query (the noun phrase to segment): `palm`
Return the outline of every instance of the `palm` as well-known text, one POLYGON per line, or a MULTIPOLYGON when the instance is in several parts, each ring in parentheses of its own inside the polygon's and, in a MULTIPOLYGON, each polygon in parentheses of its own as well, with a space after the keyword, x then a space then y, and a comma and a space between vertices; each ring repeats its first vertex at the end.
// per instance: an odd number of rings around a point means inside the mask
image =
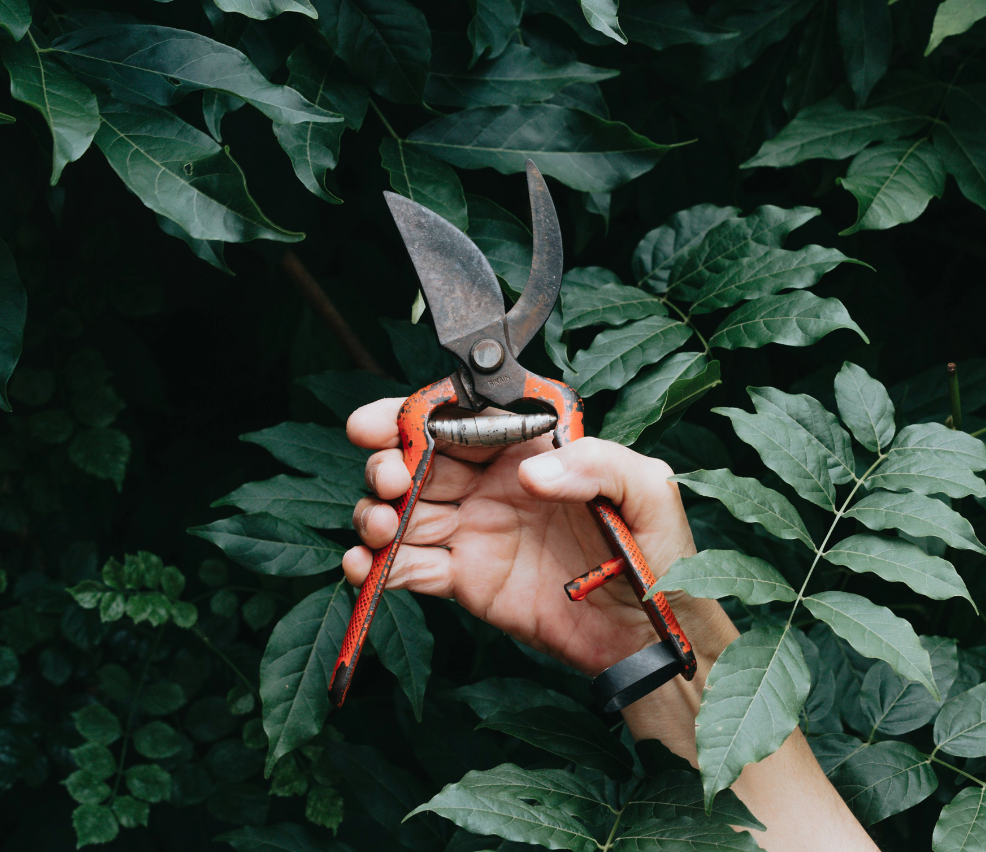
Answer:
POLYGON ((519 484, 517 470, 522 459, 551 447, 547 438, 529 444, 505 449, 482 470, 471 489, 458 502, 454 532, 440 543, 450 549, 454 597, 465 609, 533 646, 592 674, 639 649, 651 633, 647 618, 639 607, 626 605, 636 600, 627 582, 617 580, 579 604, 570 601, 563 589, 564 584, 612 555, 585 505, 545 503, 530 496, 519 484))

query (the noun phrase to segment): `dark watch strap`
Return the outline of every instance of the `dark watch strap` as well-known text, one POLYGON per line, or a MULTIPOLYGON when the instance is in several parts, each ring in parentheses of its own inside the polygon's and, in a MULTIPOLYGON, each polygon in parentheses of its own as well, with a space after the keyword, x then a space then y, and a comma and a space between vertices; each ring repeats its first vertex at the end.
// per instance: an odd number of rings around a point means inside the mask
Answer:
POLYGON ((682 671, 681 663, 673 648, 671 641, 667 640, 647 647, 622 660, 601 672, 591 683, 590 690, 595 701, 607 712, 618 711, 660 687, 682 671))

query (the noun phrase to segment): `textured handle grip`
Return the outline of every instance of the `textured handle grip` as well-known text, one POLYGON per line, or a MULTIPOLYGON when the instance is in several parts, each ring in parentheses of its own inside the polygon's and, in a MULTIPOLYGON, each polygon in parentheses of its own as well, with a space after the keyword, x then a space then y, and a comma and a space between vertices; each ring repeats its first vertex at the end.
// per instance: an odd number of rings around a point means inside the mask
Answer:
POLYGON ((400 517, 398 529, 393 541, 385 547, 375 552, 370 571, 359 592, 333 673, 329 688, 330 701, 337 708, 343 704, 378 605, 433 458, 434 440, 427 427, 430 415, 437 407, 453 404, 457 399, 451 380, 445 379, 417 392, 405 401, 397 419, 404 452, 404 462, 412 478, 411 488, 393 504, 400 517))

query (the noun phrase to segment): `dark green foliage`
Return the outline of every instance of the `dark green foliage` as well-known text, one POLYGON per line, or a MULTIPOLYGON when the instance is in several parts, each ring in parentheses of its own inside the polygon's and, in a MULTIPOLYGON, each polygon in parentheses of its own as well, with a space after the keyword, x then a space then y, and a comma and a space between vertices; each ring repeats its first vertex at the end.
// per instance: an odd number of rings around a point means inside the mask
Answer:
POLYGON ((775 0, 697 5, 675 0, 475 0, 236 0, 86 5, 0 0, 0 150, 0 561, 0 834, 12 848, 210 848, 213 839, 243 852, 453 851, 550 847, 575 850, 754 849, 758 821, 728 788, 746 763, 766 757, 800 724, 841 796, 888 848, 986 851, 986 652, 982 646, 986 364, 982 357, 982 236, 986 222, 986 74, 982 4, 948 0, 775 0), (473 238, 514 302, 530 273, 532 241, 522 171, 530 156, 547 177, 564 229, 566 268, 559 304, 523 362, 585 395, 588 431, 666 460, 676 469, 700 553, 676 562, 655 588, 720 599, 743 633, 715 663, 697 723, 698 771, 652 740, 632 745, 619 720, 594 713, 582 677, 516 644, 452 604, 393 590, 384 596, 345 712, 330 715, 326 690, 353 598, 340 570, 369 453, 347 443, 344 420, 363 403, 406 394, 456 367, 438 346, 408 260, 380 193, 388 189, 427 205, 473 238), (946 361, 958 361, 961 423, 943 373, 946 361))

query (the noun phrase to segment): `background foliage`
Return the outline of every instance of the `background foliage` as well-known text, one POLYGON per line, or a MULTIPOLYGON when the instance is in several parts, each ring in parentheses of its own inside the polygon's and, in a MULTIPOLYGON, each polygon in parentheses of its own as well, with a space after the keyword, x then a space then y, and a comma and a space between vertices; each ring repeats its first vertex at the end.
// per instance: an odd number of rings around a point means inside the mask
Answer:
POLYGON ((457 5, 389 0, 219 0, 86 4, 0 0, 0 45, 11 94, 0 103, 0 379, 2 423, 0 506, 0 830, 11 846, 149 848, 507 850, 537 845, 575 850, 753 849, 756 820, 726 788, 745 763, 765 757, 800 723, 839 791, 888 848, 985 849, 986 649, 981 646, 983 485, 986 364, 981 355, 983 226, 986 203, 986 71, 982 63, 982 3, 866 0, 582 0, 483 0, 457 5), (352 603, 338 570, 352 507, 363 492, 363 454, 346 443, 340 425, 359 403, 415 388, 451 370, 422 315, 412 271, 379 193, 387 187, 422 202, 468 232, 514 297, 526 280, 531 250, 522 168, 530 156, 548 177, 563 222, 568 266, 560 305, 524 362, 574 385, 586 397, 590 431, 668 460, 679 473, 700 555, 676 564, 661 586, 721 599, 745 633, 716 664, 698 722, 700 772, 590 710, 586 680, 443 602, 389 592, 347 710, 327 719, 326 679, 352 603), (962 416, 944 376, 945 361, 957 359, 962 416))

